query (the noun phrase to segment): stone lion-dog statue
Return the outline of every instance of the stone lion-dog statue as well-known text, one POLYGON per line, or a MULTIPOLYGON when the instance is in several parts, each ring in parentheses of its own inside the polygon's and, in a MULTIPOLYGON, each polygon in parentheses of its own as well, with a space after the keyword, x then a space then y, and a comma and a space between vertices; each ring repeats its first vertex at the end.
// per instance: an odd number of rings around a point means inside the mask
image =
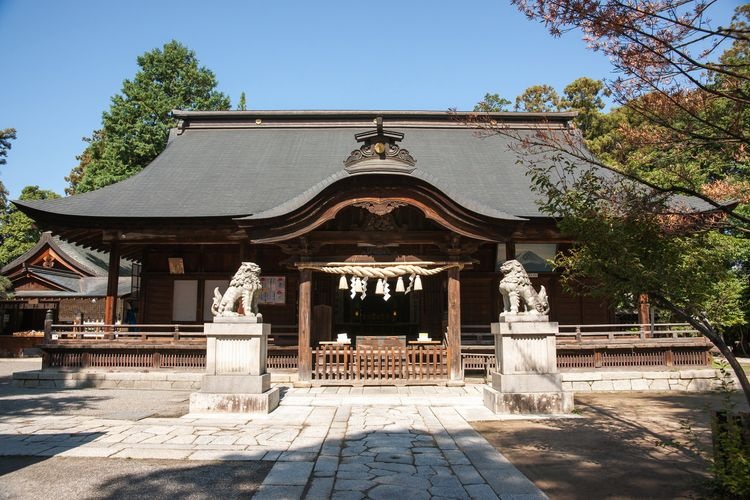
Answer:
POLYGON ((529 313, 541 315, 545 315, 549 313, 549 303, 545 287, 541 286, 538 294, 534 289, 526 272, 522 264, 516 260, 508 260, 502 264, 500 270, 503 276, 499 284, 499 290, 503 299, 504 310, 501 316, 507 314, 518 314, 529 313))
POLYGON ((217 286, 214 291, 214 297, 211 309, 212 313, 215 317, 235 317, 240 316, 238 309, 241 304, 245 317, 253 317, 262 320, 262 316, 258 313, 258 303, 261 291, 260 268, 257 264, 250 262, 243 262, 231 280, 228 288, 222 297, 217 286))

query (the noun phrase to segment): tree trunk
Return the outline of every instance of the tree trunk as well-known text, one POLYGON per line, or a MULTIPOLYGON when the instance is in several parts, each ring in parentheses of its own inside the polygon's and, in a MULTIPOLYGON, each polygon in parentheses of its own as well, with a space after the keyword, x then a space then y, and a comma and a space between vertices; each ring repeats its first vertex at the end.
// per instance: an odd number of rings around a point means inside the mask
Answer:
POLYGON ((732 368, 739 382, 749 406, 750 404, 750 383, 744 370, 722 338, 720 334, 717 333, 706 319, 698 319, 690 315, 659 294, 652 293, 651 297, 661 304, 660 305, 671 311, 688 323, 711 341, 720 351, 732 368))

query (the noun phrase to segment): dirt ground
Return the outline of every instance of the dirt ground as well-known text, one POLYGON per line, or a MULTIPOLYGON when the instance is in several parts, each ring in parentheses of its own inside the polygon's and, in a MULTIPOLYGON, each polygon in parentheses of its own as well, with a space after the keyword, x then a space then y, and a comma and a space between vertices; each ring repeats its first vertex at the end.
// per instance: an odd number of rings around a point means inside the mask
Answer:
MULTIPOLYGON (((711 408, 722 408, 722 396, 718 394, 684 394, 676 395, 636 393, 576 395, 576 413, 580 418, 540 420, 476 422, 473 426, 552 499, 699 498, 706 495, 706 483, 709 478, 708 464, 704 457, 710 455, 711 445, 709 417, 711 408)), ((740 396, 736 394, 737 407, 747 409, 740 396)))

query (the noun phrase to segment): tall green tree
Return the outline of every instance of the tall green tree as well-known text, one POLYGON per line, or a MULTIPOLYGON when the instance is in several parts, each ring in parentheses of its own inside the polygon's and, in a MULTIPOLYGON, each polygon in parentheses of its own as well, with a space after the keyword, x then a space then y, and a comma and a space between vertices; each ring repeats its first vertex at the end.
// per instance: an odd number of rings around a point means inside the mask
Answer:
POLYGON ((12 146, 11 141, 16 139, 16 129, 12 128, 7 128, 5 129, 0 129, 0 165, 5 165, 7 161, 7 154, 12 146))
POLYGON ((549 85, 535 85, 528 88, 520 95, 516 98, 514 107, 515 111, 538 112, 548 112, 559 111, 560 107, 560 97, 554 88, 549 85))
POLYGON ((112 97, 110 109, 103 113, 101 129, 92 135, 85 150, 79 158, 79 163, 66 178, 70 184, 66 192, 73 194, 100 188, 127 178, 139 172, 166 147, 169 130, 178 123, 172 114, 173 109, 194 110, 230 110, 230 100, 226 95, 216 90, 217 82, 213 72, 199 64, 194 52, 175 40, 146 53, 137 58, 139 69, 134 78, 123 82, 121 93, 112 97))
MULTIPOLYGON (((0 266, 5 265, 21 255, 39 241, 41 233, 36 227, 31 219, 21 212, 14 206, 10 206, 0 221, 0 266)), ((19 199, 24 200, 41 200, 59 198, 59 195, 51 191, 41 189, 37 186, 28 186, 23 188, 19 199)))
POLYGON ((497 93, 492 94, 486 93, 482 101, 481 101, 475 105, 473 111, 478 112, 497 112, 508 111, 508 107, 512 104, 511 101, 502 97, 497 93))
POLYGON ((242 91, 240 95, 238 103, 236 109, 242 111, 248 110, 247 109, 246 95, 244 91, 242 91))
MULTIPOLYGON (((11 141, 16 139, 16 129, 12 128, 7 128, 5 129, 0 129, 0 165, 5 165, 7 162, 7 155, 12 146, 11 141)), ((7 202, 8 192, 1 180, 0 183, 0 214, 5 212, 7 209, 7 202)))
POLYGON ((563 95, 558 105, 561 111, 575 110, 579 113, 574 120, 577 126, 582 132, 584 137, 589 140, 599 136, 604 133, 606 127, 602 113, 605 107, 605 98, 609 96, 610 92, 605 86, 603 81, 585 77, 581 77, 568 84, 563 90, 563 95))
MULTIPOLYGON (((586 77, 581 77, 568 84, 563 90, 562 96, 550 85, 536 85, 529 87, 515 99, 515 111, 538 112, 575 111, 579 112, 573 121, 582 132, 586 139, 593 139, 602 135, 611 129, 611 125, 608 126, 606 116, 603 112, 605 105, 605 98, 611 94, 601 80, 596 80, 586 77)), ((478 112, 490 112, 507 111, 512 101, 501 97, 496 93, 486 93, 482 101, 475 105, 473 111, 478 112)))

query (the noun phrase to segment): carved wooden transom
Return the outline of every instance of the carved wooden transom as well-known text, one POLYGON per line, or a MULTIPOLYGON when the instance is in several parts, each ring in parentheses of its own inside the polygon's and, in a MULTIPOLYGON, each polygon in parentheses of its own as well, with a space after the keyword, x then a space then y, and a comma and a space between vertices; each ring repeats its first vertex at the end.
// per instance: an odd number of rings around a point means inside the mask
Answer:
POLYGON ((403 202, 392 200, 360 202, 352 205, 356 207, 365 209, 372 214, 380 216, 390 213, 397 208, 407 206, 407 204, 403 202))

